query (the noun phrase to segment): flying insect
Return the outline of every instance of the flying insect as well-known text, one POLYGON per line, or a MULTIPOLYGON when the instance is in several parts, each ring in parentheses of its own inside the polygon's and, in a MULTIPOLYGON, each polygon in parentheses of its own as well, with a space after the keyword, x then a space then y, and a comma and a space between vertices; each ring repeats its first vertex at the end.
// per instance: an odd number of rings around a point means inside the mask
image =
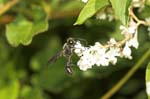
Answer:
POLYGON ((72 75, 73 71, 72 66, 73 64, 71 62, 71 58, 73 54, 75 48, 74 47, 77 41, 75 38, 68 38, 61 51, 59 52, 48 60, 48 64, 50 64, 54 62, 62 56, 66 58, 67 62, 66 61, 65 69, 68 74, 72 75))

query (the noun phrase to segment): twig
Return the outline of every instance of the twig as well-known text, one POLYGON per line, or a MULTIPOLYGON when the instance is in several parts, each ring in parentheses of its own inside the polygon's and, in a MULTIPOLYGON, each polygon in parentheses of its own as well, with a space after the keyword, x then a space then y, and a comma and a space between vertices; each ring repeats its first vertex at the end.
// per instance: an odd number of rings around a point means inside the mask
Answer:
POLYGON ((0 16, 4 14, 6 12, 13 6, 19 2, 21 0, 10 0, 10 1, 1 7, 0 8, 0 16))
POLYGON ((129 7, 129 15, 136 21, 138 26, 142 24, 146 26, 150 25, 150 22, 148 22, 141 20, 134 14, 132 6, 130 9, 129 7))
MULTIPOLYGON (((62 19, 68 17, 72 17, 76 16, 80 13, 80 9, 73 9, 75 10, 65 11, 56 12, 50 15, 48 19, 50 20, 55 19, 62 19)), ((13 19, 15 17, 12 15, 6 15, 7 17, 5 17, 6 16, 0 17, 0 23, 5 24, 12 21, 13 19), (9 17, 13 17, 12 19, 7 19, 8 16, 9 17), (8 21, 7 22, 7 20, 8 20, 8 21)), ((18 9, 17 12, 18 12, 22 9, 18 9)), ((15 9, 15 8, 14 7, 14 9, 15 9)), ((24 12, 23 11, 23 13, 24 13, 24 12)), ((26 13, 26 12, 25 11, 25 13, 26 13)))

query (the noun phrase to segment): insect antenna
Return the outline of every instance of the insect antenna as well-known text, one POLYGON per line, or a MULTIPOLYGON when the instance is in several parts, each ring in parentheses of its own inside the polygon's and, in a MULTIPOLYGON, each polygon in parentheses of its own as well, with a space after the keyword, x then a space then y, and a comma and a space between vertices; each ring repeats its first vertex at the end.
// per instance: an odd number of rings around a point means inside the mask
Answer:
POLYGON ((75 38, 75 40, 83 41, 86 47, 88 45, 87 40, 80 38, 75 38))

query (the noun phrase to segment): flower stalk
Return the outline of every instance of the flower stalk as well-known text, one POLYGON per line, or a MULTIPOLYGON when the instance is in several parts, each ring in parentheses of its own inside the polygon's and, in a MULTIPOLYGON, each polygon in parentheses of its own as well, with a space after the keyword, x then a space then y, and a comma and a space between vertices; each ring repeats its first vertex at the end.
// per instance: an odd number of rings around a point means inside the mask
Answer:
POLYGON ((150 55, 150 49, 148 49, 145 53, 138 61, 125 75, 118 83, 114 86, 105 94, 101 97, 98 99, 108 99, 114 95, 128 80, 130 78, 131 78, 132 75, 137 71, 140 66, 142 66, 142 65, 145 61, 145 60, 149 59, 150 55))

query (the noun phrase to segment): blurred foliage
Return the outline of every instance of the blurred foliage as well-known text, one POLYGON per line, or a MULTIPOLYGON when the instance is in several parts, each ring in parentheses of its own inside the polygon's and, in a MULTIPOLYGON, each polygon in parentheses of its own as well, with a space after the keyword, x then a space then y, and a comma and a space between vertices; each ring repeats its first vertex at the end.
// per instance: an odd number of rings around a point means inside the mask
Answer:
MULTIPOLYGON (((125 74, 140 58, 150 46, 150 37, 148 34, 147 28, 142 26, 139 29, 139 39, 140 45, 138 50, 133 49, 133 60, 123 59, 119 59, 118 63, 114 66, 102 67, 96 67, 84 72, 79 70, 77 66, 73 66, 74 72, 72 76, 67 75, 64 69, 64 67, 66 60, 62 57, 53 64, 46 65, 49 58, 62 49, 62 47, 68 37, 82 38, 87 40, 88 44, 91 45, 96 41, 101 41, 99 42, 105 43, 110 37, 114 37, 119 40, 122 38, 118 29, 121 22, 115 21, 110 22, 107 20, 95 20, 95 17, 93 17, 88 20, 83 24, 79 26, 73 26, 79 14, 79 11, 83 8, 84 4, 78 0, 25 0, 19 2, 8 11, 4 15, 0 16, 0 99, 97 99, 114 86, 125 74), (9 18, 5 19, 6 16, 9 16, 9 18), (29 45, 25 46, 19 44, 29 45)), ((141 67, 129 81, 111 98, 113 99, 145 99, 147 98, 145 90, 145 70, 148 62, 146 59, 145 62, 141 67)), ((147 15, 150 8, 147 4, 147 8, 143 10, 141 15, 135 8, 136 15, 143 19, 147 16, 147 15)), ((0 0, 0 7, 5 4, 10 0, 0 0)), ((73 63, 76 64, 77 60, 77 56, 73 56, 73 63)))

